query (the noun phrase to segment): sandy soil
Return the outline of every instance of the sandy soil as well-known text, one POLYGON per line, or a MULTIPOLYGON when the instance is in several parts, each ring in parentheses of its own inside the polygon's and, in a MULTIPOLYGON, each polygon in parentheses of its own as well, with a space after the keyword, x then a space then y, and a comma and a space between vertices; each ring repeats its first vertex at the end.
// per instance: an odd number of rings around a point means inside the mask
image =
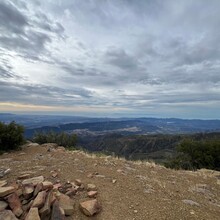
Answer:
POLYGON ((86 196, 85 192, 75 196, 75 215, 66 219, 82 220, 86 219, 107 220, 143 220, 147 219, 152 220, 178 220, 184 219, 215 220, 220 219, 220 172, 207 170, 202 170, 195 172, 170 170, 152 163, 144 162, 133 162, 115 158, 109 157, 91 155, 76 151, 63 151, 47 152, 48 146, 37 146, 31 145, 18 152, 11 153, 0 156, 0 168, 10 168, 11 172, 0 180, 6 180, 10 183, 14 182, 19 175, 30 172, 32 176, 42 175, 48 180, 54 182, 58 179, 62 182, 68 181, 74 181, 74 179, 81 179, 84 184, 93 183, 98 187, 98 200, 101 202, 103 209, 99 214, 93 217, 86 217, 79 211, 78 204, 86 196), (55 169, 58 173, 58 177, 54 179, 51 174, 55 169), (96 172, 93 178, 87 176, 96 172), (115 184, 112 180, 116 180, 115 184))

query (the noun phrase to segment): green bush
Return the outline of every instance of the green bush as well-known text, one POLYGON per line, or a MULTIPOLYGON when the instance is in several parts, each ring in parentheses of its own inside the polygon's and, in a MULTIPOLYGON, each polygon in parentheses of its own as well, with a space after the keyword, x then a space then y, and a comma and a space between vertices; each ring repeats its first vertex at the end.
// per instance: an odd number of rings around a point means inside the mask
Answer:
POLYGON ((68 134, 64 132, 58 133, 51 131, 46 133, 44 132, 39 132, 34 134, 33 141, 40 144, 49 143, 55 143, 61 146, 68 147, 74 147, 76 144, 77 140, 77 136, 74 134, 68 134))
POLYGON ((199 140, 185 139, 178 145, 177 150, 178 154, 167 163, 166 166, 177 169, 197 169, 204 168, 211 169, 220 170, 220 140, 218 139, 204 140, 199 140))
POLYGON ((0 151, 6 151, 15 150, 24 142, 24 138, 23 136, 24 130, 23 126, 19 125, 14 122, 12 122, 9 124, 5 124, 1 122, 0 123, 0 151))

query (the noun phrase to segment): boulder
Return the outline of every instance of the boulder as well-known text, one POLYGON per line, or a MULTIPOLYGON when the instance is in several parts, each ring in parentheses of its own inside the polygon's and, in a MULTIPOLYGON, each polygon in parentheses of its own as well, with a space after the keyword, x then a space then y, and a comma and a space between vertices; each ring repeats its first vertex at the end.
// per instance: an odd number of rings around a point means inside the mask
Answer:
POLYGON ((12 193, 16 190, 15 187, 11 186, 7 187, 0 187, 0 197, 4 197, 12 193))
POLYGON ((80 209, 84 214, 88 216, 92 216, 100 212, 101 210, 101 206, 97 200, 98 199, 95 199, 86 201, 80 203, 80 209))
POLYGON ((26 220, 41 220, 38 212, 38 208, 31 208, 28 214, 25 219, 26 220))

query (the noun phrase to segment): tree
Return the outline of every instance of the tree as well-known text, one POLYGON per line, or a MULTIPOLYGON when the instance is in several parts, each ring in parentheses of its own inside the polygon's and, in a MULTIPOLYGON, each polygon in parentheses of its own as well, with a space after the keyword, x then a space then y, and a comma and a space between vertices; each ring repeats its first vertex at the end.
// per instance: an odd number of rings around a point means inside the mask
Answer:
POLYGON ((68 147, 74 147, 76 145, 77 141, 77 136, 74 134, 68 134, 64 132, 58 133, 57 133, 53 131, 48 131, 50 132, 39 132, 34 134, 33 141, 39 143, 39 144, 50 143, 55 143, 61 146, 68 147))
POLYGON ((9 124, 5 124, 0 122, 0 150, 3 151, 15 150, 16 149, 24 142, 24 136, 23 138, 24 130, 23 126, 16 124, 14 121, 9 124))
POLYGON ((177 152, 178 152, 177 156, 171 159, 167 164, 168 167, 180 169, 195 169, 206 168, 211 169, 220 170, 220 140, 215 138, 207 140, 200 140, 186 139, 181 142, 177 148, 177 152), (187 168, 183 165, 183 164, 187 164, 187 168))

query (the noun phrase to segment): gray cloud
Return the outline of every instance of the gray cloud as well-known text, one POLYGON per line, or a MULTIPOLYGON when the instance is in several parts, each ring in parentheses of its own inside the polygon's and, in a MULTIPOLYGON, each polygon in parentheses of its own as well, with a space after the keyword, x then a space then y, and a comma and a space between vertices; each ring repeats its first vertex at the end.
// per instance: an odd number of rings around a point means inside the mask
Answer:
MULTIPOLYGON (((131 112, 145 113, 147 111, 163 115, 173 112, 173 116, 184 117, 184 112, 189 115, 191 109, 194 116, 204 106, 209 104, 211 109, 220 108, 220 47, 219 43, 220 37, 219 27, 220 19, 219 9, 220 5, 219 0, 213 0, 211 4, 205 0, 195 1, 154 0, 156 1, 144 0, 137 1, 125 0, 110 1, 52 0, 54 1, 44 0, 17 1, 7 0, 0 3, 0 53, 0 59, 1 101, 47 105, 56 106, 54 105, 73 106, 79 105, 88 106, 104 106, 110 111, 111 107, 122 107, 131 112)), ((207 112, 207 117, 212 117, 211 113, 207 112)))
POLYGON ((107 50, 105 55, 106 59, 107 62, 118 67, 122 69, 131 71, 137 69, 138 67, 138 60, 133 57, 129 55, 122 49, 111 48, 107 50))
POLYGON ((0 27, 1 33, 4 32, 8 33, 9 34, 13 33, 20 34, 24 32, 24 29, 28 24, 27 18, 12 4, 8 1, 7 1, 0 2, 0 27))

